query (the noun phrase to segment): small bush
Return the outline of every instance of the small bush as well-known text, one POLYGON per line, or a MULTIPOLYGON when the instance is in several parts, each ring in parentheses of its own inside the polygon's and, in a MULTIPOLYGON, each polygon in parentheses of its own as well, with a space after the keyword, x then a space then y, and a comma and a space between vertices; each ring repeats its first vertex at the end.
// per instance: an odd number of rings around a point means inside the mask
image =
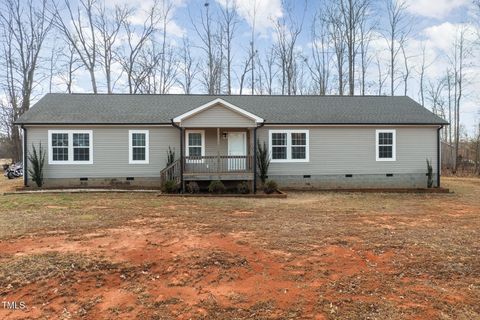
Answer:
POLYGON ((173 150, 169 145, 167 152, 167 162, 166 166, 168 167, 169 166, 175 162, 175 151, 174 147, 173 150))
POLYGON ((266 141, 265 143, 264 141, 262 145, 258 139, 257 141, 257 161, 259 172, 259 176, 262 183, 263 184, 265 184, 268 175, 268 171, 270 163, 270 156, 269 151, 266 145, 266 141))
POLYGON ((225 186, 221 181, 217 180, 212 180, 208 187, 208 191, 211 193, 215 193, 219 194, 225 192, 225 186))
POLYGON ((249 185, 245 180, 237 185, 237 192, 240 194, 246 194, 250 193, 250 190, 249 185))
POLYGON ((43 175, 44 171, 45 155, 45 151, 40 143, 38 151, 34 145, 32 145, 32 149, 33 153, 28 153, 28 160, 31 165, 31 169, 27 170, 33 180, 39 188, 42 187, 44 179, 43 175))
POLYGON ((277 183, 273 180, 267 180, 264 185, 264 191, 266 194, 270 194, 275 192, 276 190, 277 192, 278 187, 277 183))
POLYGON ((197 182, 191 181, 186 186, 187 192, 191 194, 196 194, 200 192, 200 190, 199 186, 197 182))
POLYGON ((427 186, 428 188, 432 188, 433 186, 433 169, 430 161, 428 159, 426 160, 427 164, 427 186))
POLYGON ((179 189, 179 187, 175 180, 167 180, 162 186, 162 192, 167 193, 177 193, 179 189))

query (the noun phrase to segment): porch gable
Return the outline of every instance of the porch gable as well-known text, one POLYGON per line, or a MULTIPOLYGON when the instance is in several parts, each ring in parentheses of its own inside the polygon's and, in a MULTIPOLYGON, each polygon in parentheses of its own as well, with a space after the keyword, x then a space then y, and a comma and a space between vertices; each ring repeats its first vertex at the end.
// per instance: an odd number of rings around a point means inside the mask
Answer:
POLYGON ((224 128, 232 127, 239 128, 253 128, 264 122, 264 119, 257 116, 222 99, 218 98, 210 102, 187 112, 174 118, 172 121, 181 127, 224 128))

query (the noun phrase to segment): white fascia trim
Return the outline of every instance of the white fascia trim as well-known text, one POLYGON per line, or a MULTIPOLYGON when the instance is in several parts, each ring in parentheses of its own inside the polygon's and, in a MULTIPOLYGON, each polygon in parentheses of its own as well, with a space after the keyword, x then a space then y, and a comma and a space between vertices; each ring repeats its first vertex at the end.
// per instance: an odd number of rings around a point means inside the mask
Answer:
POLYGON ((93 130, 48 130, 48 165, 82 165, 93 164, 93 130), (89 134, 89 161, 73 161, 73 133, 85 133, 89 134), (64 133, 68 134, 68 161, 54 161, 53 158, 52 133, 64 133))
POLYGON ((228 102, 220 98, 218 98, 198 107, 187 112, 174 118, 173 121, 175 123, 181 123, 181 121, 202 111, 216 104, 221 104, 230 109, 249 118, 253 120, 257 123, 263 123, 264 119, 257 116, 247 111, 228 102))
POLYGON ((277 130, 269 130, 269 149, 270 159, 271 163, 292 163, 309 162, 309 130, 305 130, 287 129, 283 130, 279 129, 277 130), (287 133, 287 159, 272 159, 272 133, 287 133), (291 159, 291 151, 292 147, 291 142, 291 133, 306 133, 306 159, 291 159))
POLYGON ((378 129, 375 131, 376 137, 376 161, 396 161, 396 130, 394 129, 378 129), (379 155, 379 133, 392 133, 392 158, 380 158, 379 155))
POLYGON ((129 164, 149 164, 149 130, 129 130, 129 164), (145 134, 145 160, 133 160, 133 154, 132 135, 135 133, 140 133, 145 134))

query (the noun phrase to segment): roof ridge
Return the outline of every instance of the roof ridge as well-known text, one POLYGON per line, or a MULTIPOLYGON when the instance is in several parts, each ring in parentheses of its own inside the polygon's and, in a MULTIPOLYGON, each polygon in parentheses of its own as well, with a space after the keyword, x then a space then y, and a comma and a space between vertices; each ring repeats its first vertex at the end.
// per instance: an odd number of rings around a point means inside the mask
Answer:
POLYGON ((364 97, 373 98, 410 98, 409 96, 399 95, 392 96, 386 95, 316 95, 312 94, 304 95, 286 95, 278 94, 266 95, 268 94, 256 95, 224 94, 203 94, 199 93, 189 94, 177 94, 173 93, 161 94, 153 94, 139 93, 135 94, 127 93, 89 93, 85 92, 81 93, 72 93, 52 92, 47 95, 62 95, 66 96, 71 95, 78 95, 101 96, 188 96, 221 97, 285 97, 289 98, 300 97, 332 97, 355 98, 360 98, 364 97))

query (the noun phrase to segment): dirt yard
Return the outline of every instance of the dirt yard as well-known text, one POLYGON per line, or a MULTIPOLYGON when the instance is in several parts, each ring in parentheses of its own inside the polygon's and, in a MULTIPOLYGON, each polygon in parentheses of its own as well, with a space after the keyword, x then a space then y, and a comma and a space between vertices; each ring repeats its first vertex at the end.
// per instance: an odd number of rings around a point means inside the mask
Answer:
MULTIPOLYGON (((290 193, 288 199, 217 199, 157 197, 153 194, 85 194, 0 196, 0 300, 27 307, 10 310, 0 303, 0 319, 40 318, 45 319, 368 319, 480 319, 480 179, 448 178, 443 181, 455 194, 384 194, 290 193)), ((15 187, 10 181, 8 187, 2 179, 2 190, 15 187)))

